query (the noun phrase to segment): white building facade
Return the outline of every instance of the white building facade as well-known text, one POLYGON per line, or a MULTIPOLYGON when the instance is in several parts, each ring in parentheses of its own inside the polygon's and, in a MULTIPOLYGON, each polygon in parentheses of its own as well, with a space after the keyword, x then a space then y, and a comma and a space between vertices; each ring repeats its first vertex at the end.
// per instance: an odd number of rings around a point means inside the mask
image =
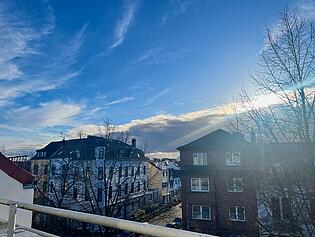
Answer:
MULTIPOLYGON (((0 153, 0 198, 22 202, 27 203, 33 203, 33 194, 34 196, 33 182, 34 178, 31 174, 24 170, 0 153)), ((32 219, 32 212, 24 210, 18 209, 17 212, 17 218, 16 223, 23 226, 31 227, 32 219)), ((0 220, 8 221, 9 206, 0 205, 0 220)))

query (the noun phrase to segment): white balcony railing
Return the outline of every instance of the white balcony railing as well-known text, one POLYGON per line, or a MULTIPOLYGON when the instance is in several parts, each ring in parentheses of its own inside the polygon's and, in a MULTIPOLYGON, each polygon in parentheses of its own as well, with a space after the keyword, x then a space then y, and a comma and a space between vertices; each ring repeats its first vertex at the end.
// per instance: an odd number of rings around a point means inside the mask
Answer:
POLYGON ((7 235, 9 237, 15 237, 16 228, 24 229, 31 232, 36 233, 42 236, 46 236, 51 237, 56 235, 49 234, 35 229, 20 226, 16 226, 16 214, 17 208, 44 213, 56 216, 84 222, 103 226, 126 231, 150 236, 163 237, 214 237, 216 236, 182 230, 152 225, 152 224, 141 223, 133 221, 125 220, 109 217, 96 215, 74 211, 61 209, 50 207, 33 204, 19 202, 0 198, 0 204, 4 205, 9 206, 9 213, 7 235))

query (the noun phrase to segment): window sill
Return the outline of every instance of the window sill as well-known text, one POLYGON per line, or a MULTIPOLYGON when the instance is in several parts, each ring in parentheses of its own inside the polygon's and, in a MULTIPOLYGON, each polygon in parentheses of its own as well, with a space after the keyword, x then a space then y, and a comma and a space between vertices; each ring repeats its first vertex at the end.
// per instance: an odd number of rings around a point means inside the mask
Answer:
POLYGON ((209 191, 210 190, 205 191, 201 190, 191 190, 191 192, 198 193, 208 193, 209 191))
POLYGON ((245 220, 231 219, 230 218, 231 221, 236 222, 245 222, 245 220))
POLYGON ((193 220, 204 221, 211 221, 211 217, 210 219, 200 218, 192 218, 193 220))
POLYGON ((243 189, 242 191, 235 191, 227 190, 227 192, 232 193, 243 193, 243 189))

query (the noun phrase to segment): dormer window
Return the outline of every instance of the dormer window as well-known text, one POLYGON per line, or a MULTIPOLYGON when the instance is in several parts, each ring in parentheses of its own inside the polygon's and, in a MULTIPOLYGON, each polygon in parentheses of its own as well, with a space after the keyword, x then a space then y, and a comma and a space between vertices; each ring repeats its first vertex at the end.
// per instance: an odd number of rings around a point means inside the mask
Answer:
POLYGON ((207 153, 193 153, 193 165, 198 166, 206 166, 208 164, 207 159, 207 153))
POLYGON ((37 153, 38 157, 45 157, 46 156, 46 152, 44 151, 40 151, 38 152, 37 153))
POLYGON ((225 155, 225 165, 228 166, 240 166, 241 164, 241 156, 240 152, 226 152, 225 155))

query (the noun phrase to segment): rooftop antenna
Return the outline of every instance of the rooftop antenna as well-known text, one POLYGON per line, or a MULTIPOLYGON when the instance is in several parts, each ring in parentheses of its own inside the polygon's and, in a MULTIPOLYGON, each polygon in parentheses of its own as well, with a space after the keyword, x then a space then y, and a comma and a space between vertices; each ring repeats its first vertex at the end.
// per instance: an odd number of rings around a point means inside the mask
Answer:
POLYGON ((65 141, 65 137, 63 132, 60 132, 60 135, 63 141, 65 141))

